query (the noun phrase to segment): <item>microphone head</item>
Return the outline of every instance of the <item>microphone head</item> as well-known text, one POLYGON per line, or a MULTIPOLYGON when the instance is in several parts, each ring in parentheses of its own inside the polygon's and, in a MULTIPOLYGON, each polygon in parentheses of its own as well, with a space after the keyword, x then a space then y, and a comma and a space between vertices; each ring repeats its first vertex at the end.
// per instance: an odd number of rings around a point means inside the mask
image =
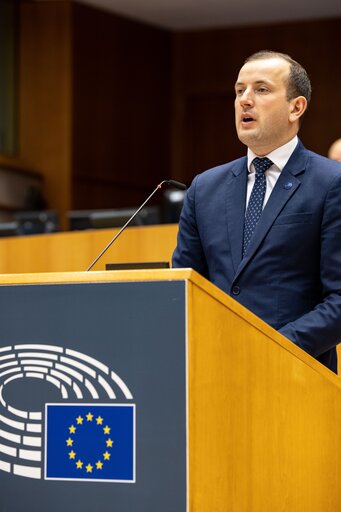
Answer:
POLYGON ((184 184, 180 182, 173 180, 166 180, 167 185, 173 186, 174 187, 180 190, 186 190, 187 188, 188 187, 184 184))

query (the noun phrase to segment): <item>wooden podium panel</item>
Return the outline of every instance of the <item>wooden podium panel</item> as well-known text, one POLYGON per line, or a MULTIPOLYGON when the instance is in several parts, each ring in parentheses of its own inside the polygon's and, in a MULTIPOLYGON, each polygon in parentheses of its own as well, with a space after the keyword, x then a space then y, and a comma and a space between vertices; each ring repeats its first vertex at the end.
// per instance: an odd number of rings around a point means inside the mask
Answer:
POLYGON ((216 289, 212 292, 205 284, 198 286, 192 283, 189 343, 189 420, 190 488, 192 492, 192 510, 224 512, 304 511, 315 512, 340 510, 341 490, 338 482, 341 470, 340 451, 341 389, 338 377, 244 308, 216 289))
MULTIPOLYGON (((0 484, 3 491, 0 511, 8 512, 39 511, 37 503, 53 512, 75 510, 80 503, 83 511, 113 507, 120 512, 160 512, 262 512, 266 511, 315 512, 336 512, 341 501, 339 478, 341 471, 340 448, 341 386, 338 377, 192 270, 151 270, 143 271, 0 275, 0 295, 4 306, 1 313, 0 377, 8 380, 10 374, 1 375, 16 367, 10 364, 24 357, 26 349, 35 352, 31 345, 45 346, 44 351, 49 352, 53 346, 62 347, 61 360, 51 362, 54 371, 71 364, 68 359, 83 357, 83 364, 96 365, 104 380, 110 378, 112 369, 128 385, 136 410, 136 471, 133 483, 46 480, 45 459, 35 465, 42 469, 41 477, 33 479, 18 475, 14 450, 15 438, 10 442, 6 436, 10 426, 2 420, 11 412, 6 406, 12 397, 1 388, 0 445, 0 484), (58 496, 67 496, 66 502, 58 496)), ((92 396, 86 405, 93 408, 99 401, 92 396)), ((115 404, 116 398, 105 399, 107 406, 115 404)), ((25 398, 15 408, 24 410, 25 398)), ((50 435, 44 426, 42 437, 50 435)), ((50 451, 45 439, 45 455, 50 451)), ((51 406, 61 398, 55 397, 51 406)))

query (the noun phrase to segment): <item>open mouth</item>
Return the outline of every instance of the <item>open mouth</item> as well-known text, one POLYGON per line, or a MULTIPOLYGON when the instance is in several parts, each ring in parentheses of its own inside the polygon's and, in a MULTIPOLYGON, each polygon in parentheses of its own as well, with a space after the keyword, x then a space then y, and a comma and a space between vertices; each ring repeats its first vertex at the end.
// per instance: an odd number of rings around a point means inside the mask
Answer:
POLYGON ((249 123, 255 120, 253 119, 255 118, 253 118, 249 116, 245 115, 246 116, 242 116, 242 122, 245 123, 249 123))

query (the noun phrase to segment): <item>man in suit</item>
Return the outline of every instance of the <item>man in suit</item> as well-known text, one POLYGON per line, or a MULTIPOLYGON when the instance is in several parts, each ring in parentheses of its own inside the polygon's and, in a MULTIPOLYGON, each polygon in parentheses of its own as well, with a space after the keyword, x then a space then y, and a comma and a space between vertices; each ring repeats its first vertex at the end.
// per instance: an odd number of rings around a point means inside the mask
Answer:
POLYGON ((238 137, 247 147, 247 156, 207 171, 195 177, 187 193, 180 219, 177 246, 173 255, 173 267, 191 267, 208 279, 333 371, 337 372, 336 346, 341 338, 341 164, 306 150, 297 136, 302 118, 310 100, 311 88, 308 76, 303 67, 288 55, 269 51, 261 51, 249 57, 241 68, 235 87, 235 120, 238 137))

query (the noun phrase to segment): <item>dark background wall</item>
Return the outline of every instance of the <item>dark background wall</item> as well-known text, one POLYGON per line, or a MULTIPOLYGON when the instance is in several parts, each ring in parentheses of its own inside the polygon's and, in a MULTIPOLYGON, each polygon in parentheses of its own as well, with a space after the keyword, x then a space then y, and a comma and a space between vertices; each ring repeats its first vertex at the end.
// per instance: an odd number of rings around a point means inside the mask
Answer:
POLYGON ((169 32, 80 5, 75 3, 73 11, 73 146, 73 160, 72 203, 74 208, 109 208, 115 206, 131 206, 137 204, 160 180, 168 177, 170 173, 170 158, 171 72, 172 38, 169 32))
POLYGON ((40 171, 45 180, 45 192, 49 207, 57 210, 63 219, 69 209, 108 208, 138 206, 161 179, 172 178, 189 183, 197 172, 244 154, 245 150, 235 135, 233 104, 235 79, 243 60, 254 51, 267 48, 289 53, 306 67, 313 84, 312 103, 300 133, 303 143, 312 150, 325 154, 332 141, 341 135, 339 116, 341 110, 339 50, 334 38, 341 30, 341 18, 337 19, 183 32, 170 32, 73 2, 62 1, 36 2, 24 0, 20 2, 18 39, 19 69, 18 75, 19 149, 15 155, 0 155, 0 164, 40 171))

